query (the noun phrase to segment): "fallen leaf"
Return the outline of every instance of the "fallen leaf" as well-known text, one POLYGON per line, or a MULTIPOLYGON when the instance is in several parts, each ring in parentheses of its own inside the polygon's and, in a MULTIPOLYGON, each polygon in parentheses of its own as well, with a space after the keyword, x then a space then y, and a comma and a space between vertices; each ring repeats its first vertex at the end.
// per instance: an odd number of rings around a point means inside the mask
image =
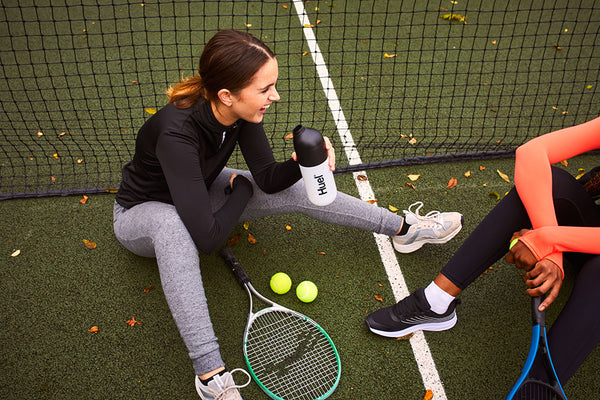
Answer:
POLYGON ((292 134, 294 133, 291 133, 287 134, 284 138, 284 140, 289 141, 287 140, 292 140, 294 135, 292 134))
POLYGON ((447 20, 451 22, 463 22, 465 25, 466 23, 466 16, 463 16, 459 14, 445 14, 439 17, 439 18, 447 20))
POLYGON ((82 239, 83 242, 88 249, 95 249, 97 248, 97 244, 95 242, 87 240, 88 239, 82 239))
POLYGON ((157 110, 153 108, 145 108, 145 110, 148 114, 152 115, 156 114, 157 110))
POLYGON ((510 179, 507 175, 503 173, 499 170, 497 169, 496 171, 501 178, 505 181, 509 183, 510 183, 510 179))
POLYGON ((292 228, 290 225, 287 225, 285 226, 286 230, 290 231, 292 228))
POLYGON ((574 178, 576 179, 580 179, 584 174, 585 176, 585 169, 579 168, 578 171, 578 175, 574 178))
POLYGON ((397 54, 388 54, 387 52, 385 53, 384 54, 384 58, 393 58, 397 56, 397 54))
POLYGON ((428 389, 427 389, 424 397, 423 400, 432 400, 433 398, 433 394, 432 390, 428 389))
POLYGON ((244 221, 243 224, 243 228, 246 230, 248 230, 249 226, 249 221, 244 221))
POLYGON ((479 166, 479 170, 481 171, 485 170, 485 167, 483 166, 479 166))
POLYGON ((374 297, 377 301, 379 301, 383 303, 383 299, 382 298, 379 294, 375 294, 374 297))
POLYGON ((104 190, 108 193, 114 194, 118 193, 118 188, 107 188, 104 190))
POLYGON ((126 322, 128 325, 132 327, 136 325, 137 323, 137 325, 141 325, 141 322, 137 321, 136 321, 134 317, 130 317, 132 318, 126 322))
POLYGON ((415 185, 410 182, 408 182, 404 185, 411 188, 414 190, 416 190, 416 189, 415 185))
POLYGON ((471 176, 471 171, 469 170, 468 172, 467 170, 464 174, 465 177, 468 178, 471 176))
POLYGON ((244 25, 248 28, 252 27, 252 24, 251 23, 247 23, 244 25))
POLYGON ((59 157, 58 153, 54 153, 53 156, 55 159, 59 159, 59 157))
POLYGON ((591 85, 587 85, 586 88, 587 89, 592 89, 593 87, 593 85, 589 84, 591 85))
POLYGON ((411 137, 411 139, 407 142, 412 145, 413 145, 417 143, 417 139, 415 137, 411 137))
POLYGON ((364 200, 368 203, 373 204, 377 202, 377 199, 370 199, 368 200, 364 200))
POLYGON ((489 193, 489 196, 496 199, 497 200, 501 199, 500 198, 500 195, 495 191, 493 191, 489 193))
POLYGON ((568 165, 568 160, 564 160, 559 163, 565 167, 569 166, 568 165))
POLYGON ((98 326, 93 326, 87 331, 93 333, 98 333, 99 329, 98 326))
POLYGON ((321 251, 317 251, 316 254, 321 255, 326 255, 326 252, 321 251))
POLYGON ((38 130, 37 135, 38 137, 42 137, 43 136, 43 132, 40 131, 42 130, 38 130))
POLYGON ((409 334, 396 338, 397 341, 401 341, 410 340, 414 334, 414 332, 409 334))
POLYGON ((415 181, 418 180, 421 175, 419 174, 414 174, 410 175, 407 175, 408 177, 411 181, 415 181))
POLYGON ((154 289, 155 288, 151 285, 149 286, 148 286, 145 288, 144 288, 143 292, 146 293, 147 293, 154 289))
POLYGON ((281 6, 285 9, 289 8, 288 7, 288 6, 284 4, 284 5, 281 6))
POLYGON ((357 175, 356 178, 359 181, 366 181, 369 179, 364 175, 357 175))
POLYGON ((388 205, 388 208, 391 212, 396 213, 400 210, 396 207, 391 205, 388 205))
POLYGON ((227 245, 229 247, 231 247, 238 243, 240 239, 240 235, 239 233, 234 235, 228 240, 227 245))
POLYGON ((19 249, 15 250, 13 253, 12 252, 10 256, 12 257, 16 257, 20 255, 21 254, 21 250, 19 249))
POLYGON ((248 233, 248 242, 251 244, 255 244, 257 241, 252 234, 248 233))
POLYGON ((82 204, 86 204, 87 201, 89 197, 87 195, 83 195, 82 199, 81 199, 78 201, 82 204))
POLYGON ((451 189, 457 186, 457 179, 455 178, 451 178, 448 183, 446 187, 447 188, 451 189))

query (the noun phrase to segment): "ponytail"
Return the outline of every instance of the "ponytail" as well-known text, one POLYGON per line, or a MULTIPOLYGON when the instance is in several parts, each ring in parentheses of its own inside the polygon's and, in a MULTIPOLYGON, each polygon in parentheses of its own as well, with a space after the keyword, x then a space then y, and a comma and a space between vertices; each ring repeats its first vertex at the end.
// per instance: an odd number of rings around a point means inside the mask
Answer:
POLYGON ((202 97, 204 97, 205 93, 204 85, 202 79, 198 74, 197 75, 184 79, 175 85, 167 89, 166 94, 169 96, 168 103, 174 103, 175 106, 180 109, 185 109, 192 106, 202 97))

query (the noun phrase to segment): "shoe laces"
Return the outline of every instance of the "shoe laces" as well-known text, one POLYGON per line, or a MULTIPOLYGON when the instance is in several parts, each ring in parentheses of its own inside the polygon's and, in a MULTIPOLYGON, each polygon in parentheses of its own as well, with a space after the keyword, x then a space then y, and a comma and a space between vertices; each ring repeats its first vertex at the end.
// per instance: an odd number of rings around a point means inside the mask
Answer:
POLYGON ((248 380, 245 384, 241 385, 236 384, 234 380, 234 385, 224 388, 224 390, 215 397, 215 400, 225 400, 226 398, 227 392, 231 390, 237 390, 245 387, 249 385, 251 378, 247 371, 244 371, 246 370, 239 368, 237 368, 230 371, 231 376, 235 372, 242 372, 247 376, 248 380))
POLYGON ((443 221, 441 219, 441 214, 439 211, 435 210, 429 212, 422 217, 419 213, 424 204, 420 200, 410 205, 407 210, 403 210, 405 214, 411 213, 420 223, 423 222, 427 223, 427 222, 436 224, 443 225, 443 221), (412 208, 416 206, 416 208, 413 212, 412 208))
POLYGON ((420 305, 415 293, 400 301, 394 305, 394 313, 399 317, 403 316, 408 317, 422 313, 424 311, 420 305))

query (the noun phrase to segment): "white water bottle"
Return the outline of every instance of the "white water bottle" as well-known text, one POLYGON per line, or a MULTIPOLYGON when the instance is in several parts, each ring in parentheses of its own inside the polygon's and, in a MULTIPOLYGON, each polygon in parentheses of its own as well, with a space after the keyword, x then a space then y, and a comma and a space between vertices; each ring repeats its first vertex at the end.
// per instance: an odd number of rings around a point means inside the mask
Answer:
POLYGON ((323 206, 330 204, 336 198, 337 192, 336 186, 332 171, 329 168, 329 159, 324 140, 320 132, 314 129, 305 127, 298 125, 293 131, 293 139, 294 147, 309 199, 314 205, 323 206))

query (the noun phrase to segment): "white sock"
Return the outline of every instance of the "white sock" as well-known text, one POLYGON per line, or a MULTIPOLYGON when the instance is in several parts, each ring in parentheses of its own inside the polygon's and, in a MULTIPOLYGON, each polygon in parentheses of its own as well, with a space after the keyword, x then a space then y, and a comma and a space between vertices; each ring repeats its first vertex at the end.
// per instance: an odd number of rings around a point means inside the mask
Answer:
POLYGON ((431 307, 432 311, 438 314, 442 314, 446 312, 450 304, 455 298, 455 297, 447 293, 440 288, 432 281, 424 290, 425 296, 431 307))

